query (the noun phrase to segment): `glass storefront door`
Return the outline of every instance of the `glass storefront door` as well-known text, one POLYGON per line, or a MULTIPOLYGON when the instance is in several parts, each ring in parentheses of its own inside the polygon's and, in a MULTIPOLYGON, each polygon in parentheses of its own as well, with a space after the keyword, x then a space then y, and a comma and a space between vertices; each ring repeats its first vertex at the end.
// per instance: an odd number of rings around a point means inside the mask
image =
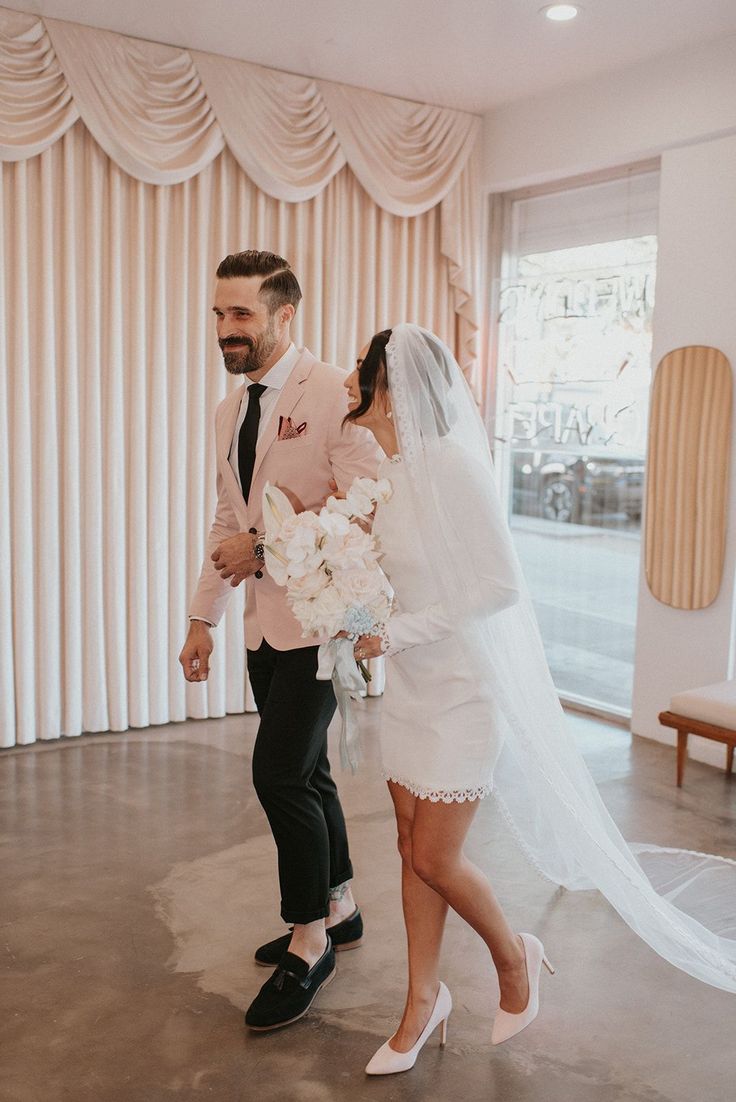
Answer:
POLYGON ((623 715, 630 712, 638 583, 656 259, 655 233, 535 251, 518 250, 499 289, 498 402, 495 425, 496 457, 507 498, 513 535, 533 598, 555 683, 562 697, 623 715))

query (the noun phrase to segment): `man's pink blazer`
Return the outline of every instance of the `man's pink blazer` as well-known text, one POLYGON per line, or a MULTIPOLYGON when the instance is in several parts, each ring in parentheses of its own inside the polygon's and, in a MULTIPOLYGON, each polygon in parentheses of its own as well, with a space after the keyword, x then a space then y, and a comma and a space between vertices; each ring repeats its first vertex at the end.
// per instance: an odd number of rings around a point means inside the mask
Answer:
MULTIPOLYGON (((330 492, 329 481, 333 478, 344 492, 356 476, 376 478, 380 452, 369 430, 350 425, 342 429, 342 420, 347 411, 347 393, 343 385, 346 375, 340 368, 320 362, 304 348, 280 394, 275 410, 258 442, 248 505, 245 501, 228 459, 239 408, 247 380, 220 403, 215 416, 217 479, 217 507, 207 543, 207 551, 189 614, 218 625, 233 589, 229 580, 222 579, 210 559, 211 553, 223 539, 251 529, 263 532, 262 495, 267 481, 285 491, 297 511, 319 509, 330 492), (294 439, 278 440, 279 417, 290 417, 295 425, 307 424, 302 433, 294 439)), ((262 578, 249 577, 246 581, 245 635, 247 648, 256 650, 264 637, 278 651, 318 644, 322 639, 302 636, 301 628, 287 604, 285 588, 276 585, 264 567, 262 578)))

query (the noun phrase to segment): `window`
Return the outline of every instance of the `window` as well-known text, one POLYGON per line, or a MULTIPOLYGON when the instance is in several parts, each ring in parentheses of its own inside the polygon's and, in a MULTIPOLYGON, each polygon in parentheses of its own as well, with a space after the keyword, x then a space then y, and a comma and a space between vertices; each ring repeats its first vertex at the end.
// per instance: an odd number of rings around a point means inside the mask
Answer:
POLYGON ((498 388, 495 426, 496 456, 516 544, 530 588, 556 686, 563 697, 622 715, 630 713, 639 564, 656 261, 657 173, 648 174, 512 201, 504 275, 498 287, 498 388))

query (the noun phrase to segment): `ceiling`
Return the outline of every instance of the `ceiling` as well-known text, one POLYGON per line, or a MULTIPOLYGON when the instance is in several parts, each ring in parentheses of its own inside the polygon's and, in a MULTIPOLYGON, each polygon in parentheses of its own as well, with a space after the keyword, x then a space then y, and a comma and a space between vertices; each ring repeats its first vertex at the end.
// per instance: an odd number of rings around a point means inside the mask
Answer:
POLYGON ((106 28, 142 38, 232 56, 280 69, 369 88, 403 97, 478 112, 555 88, 727 35, 736 35, 736 2, 732 0, 581 0, 583 11, 573 23, 553 24, 538 13, 546 0, 124 0, 14 0, 4 6, 106 28))

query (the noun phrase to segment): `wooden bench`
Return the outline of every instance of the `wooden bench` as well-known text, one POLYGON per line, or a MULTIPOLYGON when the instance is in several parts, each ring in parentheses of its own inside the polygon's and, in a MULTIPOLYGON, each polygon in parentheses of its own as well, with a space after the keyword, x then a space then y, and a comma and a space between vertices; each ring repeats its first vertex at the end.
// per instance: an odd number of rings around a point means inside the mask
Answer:
POLYGON ((727 748, 726 759, 726 773, 732 773, 736 741, 736 679, 684 692, 672 696, 670 709, 659 714, 660 724, 677 730, 677 786, 682 787, 687 751, 688 735, 693 734, 725 744, 727 748))

